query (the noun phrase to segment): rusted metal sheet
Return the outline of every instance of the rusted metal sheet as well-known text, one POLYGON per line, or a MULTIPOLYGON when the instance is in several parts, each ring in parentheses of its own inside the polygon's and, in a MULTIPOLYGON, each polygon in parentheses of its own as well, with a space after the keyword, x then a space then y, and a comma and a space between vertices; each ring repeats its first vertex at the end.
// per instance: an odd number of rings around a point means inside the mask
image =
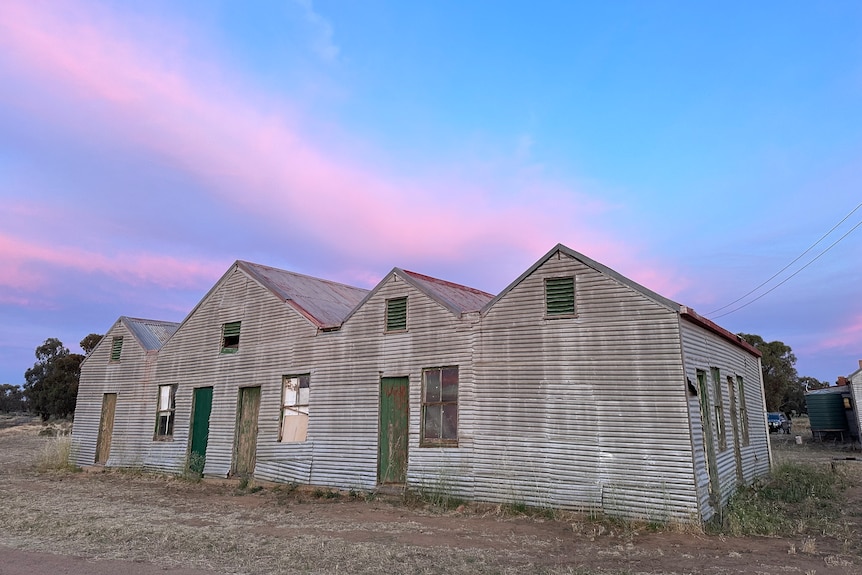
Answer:
POLYGON ((254 278, 322 329, 337 328, 368 292, 367 290, 253 263, 238 261, 237 266, 254 278))

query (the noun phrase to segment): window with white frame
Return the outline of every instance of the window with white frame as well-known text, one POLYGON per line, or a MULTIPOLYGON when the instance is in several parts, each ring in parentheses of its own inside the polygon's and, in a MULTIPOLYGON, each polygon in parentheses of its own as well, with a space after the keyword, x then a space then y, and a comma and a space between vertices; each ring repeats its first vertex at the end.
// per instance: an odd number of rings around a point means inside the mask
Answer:
POLYGON ((175 410, 175 403, 176 385, 159 385, 159 391, 156 426, 155 433, 155 439, 168 439, 172 437, 173 433, 175 410))
POLYGON ((308 424, 310 389, 310 374, 302 374, 300 375, 289 375, 283 376, 282 384, 282 396, 281 423, 279 435, 279 442, 302 442, 306 440, 308 424))

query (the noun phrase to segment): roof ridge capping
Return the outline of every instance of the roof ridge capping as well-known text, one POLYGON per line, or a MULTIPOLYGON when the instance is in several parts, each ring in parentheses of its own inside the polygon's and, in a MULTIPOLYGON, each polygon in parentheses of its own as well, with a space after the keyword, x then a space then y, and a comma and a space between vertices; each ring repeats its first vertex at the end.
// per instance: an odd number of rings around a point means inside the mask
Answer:
POLYGON ((235 264, 253 273, 253 268, 261 268, 284 274, 288 274, 312 280, 323 283, 351 288, 357 290, 368 291, 367 289, 340 282, 289 270, 272 266, 257 263, 244 260, 236 260, 235 264))

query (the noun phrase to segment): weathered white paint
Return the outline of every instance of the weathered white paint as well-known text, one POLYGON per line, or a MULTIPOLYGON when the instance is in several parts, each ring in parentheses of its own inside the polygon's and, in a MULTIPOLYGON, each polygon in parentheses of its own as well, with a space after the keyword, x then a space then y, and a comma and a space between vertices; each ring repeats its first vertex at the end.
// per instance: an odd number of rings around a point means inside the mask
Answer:
MULTIPOLYGON (((259 274, 247 264, 236 263, 201 301, 156 356, 143 354, 139 370, 124 357, 122 378, 110 378, 109 345, 102 344, 86 362, 76 421, 76 461, 83 464, 94 455, 102 393, 118 392, 117 423, 122 409, 128 421, 126 448, 115 442, 108 465, 133 465, 175 473, 183 471, 188 451, 193 389, 214 387, 205 475, 223 477, 231 473, 240 387, 261 387, 255 478, 275 481, 305 483, 349 489, 374 489, 377 485, 380 378, 409 377, 408 487, 444 490, 452 495, 479 500, 598 511, 625 517, 695 521, 708 519, 736 488, 738 479, 728 392, 722 394, 728 437, 727 448, 716 447, 720 492, 710 497, 698 401, 686 381, 696 382, 696 370, 720 369, 721 378, 743 376, 751 442, 740 449, 741 477, 746 483, 769 470, 768 444, 758 357, 720 331, 685 318, 679 305, 560 245, 496 297, 395 268, 334 328, 331 320, 346 307, 328 307, 327 323, 319 321, 298 302, 285 300, 291 281, 270 268, 259 274), (425 448, 420 441, 422 369, 459 366, 458 446, 425 448), (310 373, 309 421, 305 441, 279 442, 282 376, 310 373), (576 316, 550 319, 545 316, 544 280, 564 276, 575 277, 576 316), (174 436, 167 441, 153 441, 158 384, 177 384, 174 436), (386 299, 407 297, 407 330, 388 334, 384 328, 386 299), (220 354, 222 325, 242 322, 238 352, 220 354), (278 280, 278 290, 265 283, 278 280)), ((314 292, 314 278, 302 277, 304 293, 314 292)))

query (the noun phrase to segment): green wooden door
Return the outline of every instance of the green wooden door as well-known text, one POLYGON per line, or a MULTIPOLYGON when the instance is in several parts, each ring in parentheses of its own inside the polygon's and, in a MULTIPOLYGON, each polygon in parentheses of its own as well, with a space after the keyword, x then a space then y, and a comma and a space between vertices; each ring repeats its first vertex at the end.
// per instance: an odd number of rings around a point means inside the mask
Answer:
POLYGON ((234 455, 234 468, 232 474, 242 477, 249 477, 254 472, 256 453, 256 441, 258 430, 258 418, 260 399, 260 387, 239 388, 237 425, 234 455))
POLYGON ((106 463, 109 457, 112 438, 112 434, 117 395, 116 393, 107 393, 103 395, 103 400, 97 442, 95 460, 95 464, 102 464, 106 463))
POLYGON ((193 397, 192 430, 191 428, 188 466, 190 470, 196 473, 202 473, 205 466, 210 417, 212 405, 213 387, 194 388, 193 397))
POLYGON ((714 436, 712 431, 711 412, 711 407, 709 401, 709 391, 706 376, 706 372, 698 370, 697 374, 702 427, 704 448, 704 456, 706 461, 706 465, 710 480, 709 485, 710 493, 714 503, 716 503, 720 500, 718 468, 717 470, 714 436))
POLYGON ((408 457, 408 436, 409 380, 406 376, 405 377, 381 378, 380 397, 379 434, 379 454, 378 483, 383 484, 402 484, 406 482, 406 477, 408 457))

